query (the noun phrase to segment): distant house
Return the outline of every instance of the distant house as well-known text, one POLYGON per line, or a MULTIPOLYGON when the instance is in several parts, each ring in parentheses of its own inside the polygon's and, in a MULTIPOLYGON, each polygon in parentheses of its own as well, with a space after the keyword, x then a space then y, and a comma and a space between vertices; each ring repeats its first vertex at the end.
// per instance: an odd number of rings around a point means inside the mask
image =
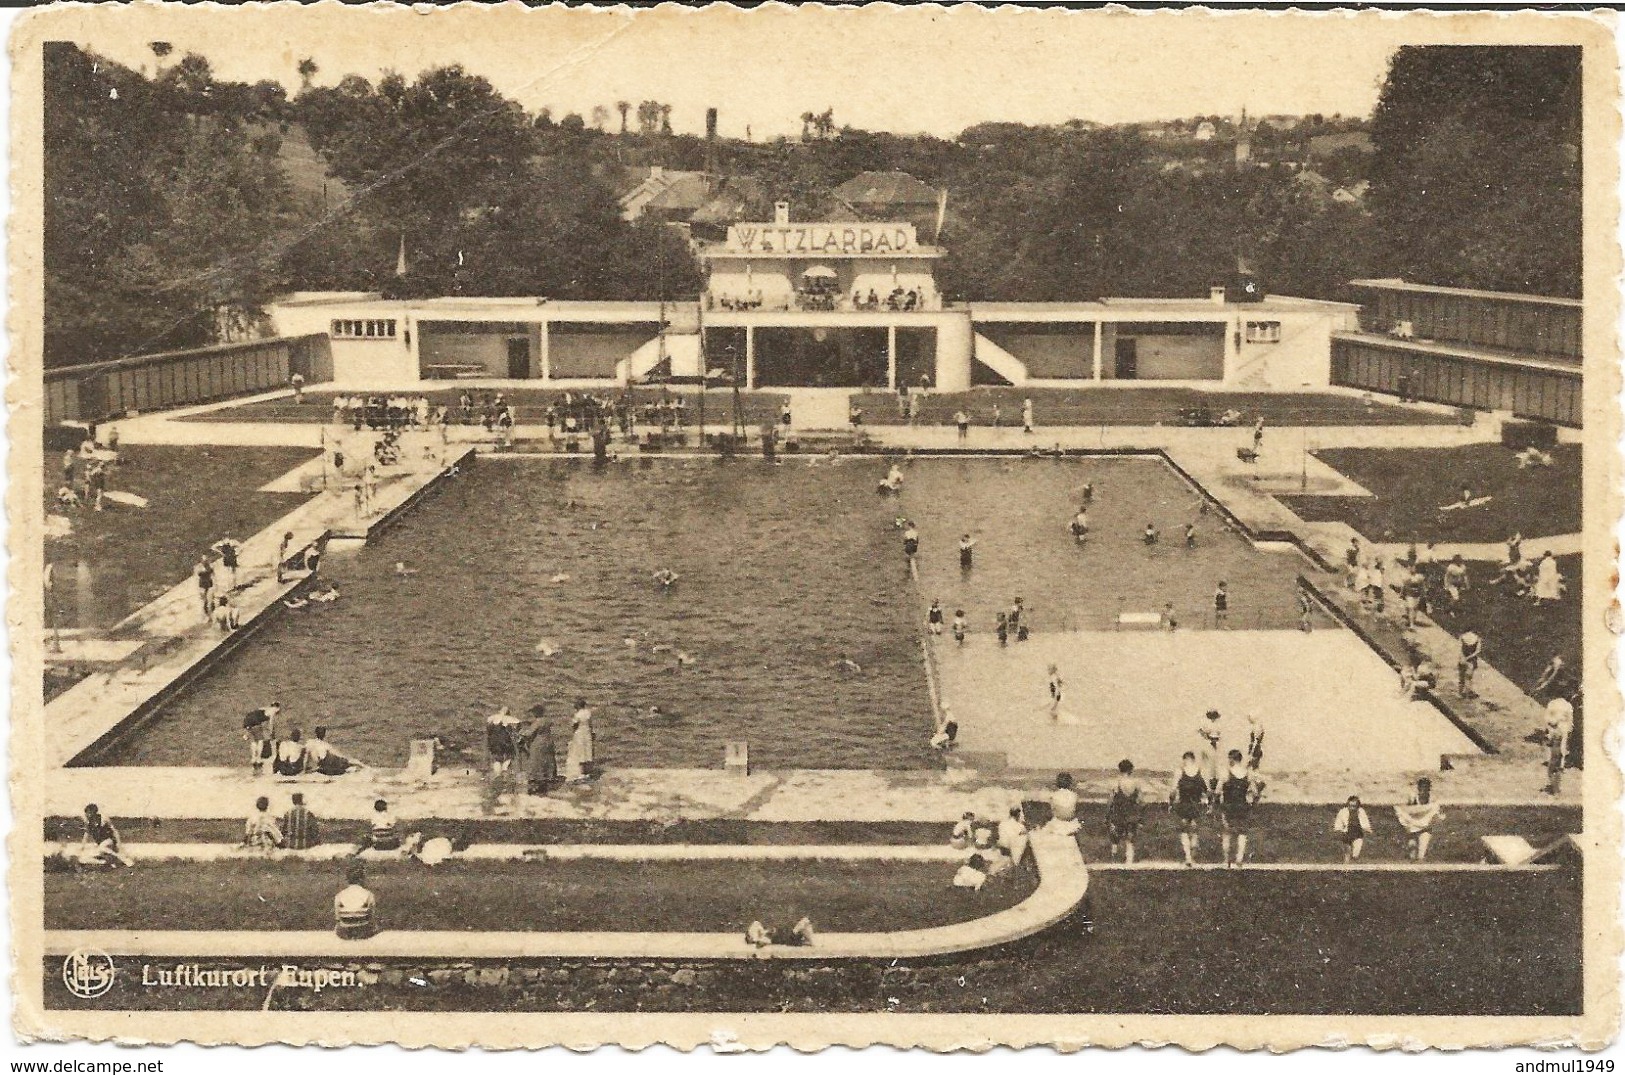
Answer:
POLYGON ((871 171, 862 173, 833 189, 832 196, 838 207, 849 211, 856 220, 908 222, 925 231, 934 233, 940 193, 914 176, 902 171, 871 171))
POLYGON ((670 170, 657 166, 634 170, 629 176, 631 183, 620 196, 621 215, 627 222, 634 222, 649 214, 667 222, 684 221, 708 201, 707 179, 704 173, 670 170))
POLYGON ((1365 153, 1373 152, 1373 146, 1369 134, 1362 130, 1314 136, 1309 141, 1309 154, 1310 158, 1321 157, 1344 150, 1350 149, 1365 153))
POLYGON ((1362 180, 1347 187, 1339 187, 1330 194, 1333 201, 1347 205, 1363 205, 1367 193, 1370 187, 1370 181, 1362 180))

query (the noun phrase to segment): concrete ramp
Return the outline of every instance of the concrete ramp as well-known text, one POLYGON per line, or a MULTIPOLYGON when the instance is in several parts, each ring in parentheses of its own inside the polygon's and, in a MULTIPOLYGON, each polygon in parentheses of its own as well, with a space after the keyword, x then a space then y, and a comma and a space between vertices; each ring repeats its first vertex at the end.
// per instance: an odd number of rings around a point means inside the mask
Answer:
POLYGON ((974 360, 988 367, 1012 384, 1017 386, 1025 384, 1028 378, 1026 365, 1008 351, 981 333, 976 333, 974 339, 974 360))

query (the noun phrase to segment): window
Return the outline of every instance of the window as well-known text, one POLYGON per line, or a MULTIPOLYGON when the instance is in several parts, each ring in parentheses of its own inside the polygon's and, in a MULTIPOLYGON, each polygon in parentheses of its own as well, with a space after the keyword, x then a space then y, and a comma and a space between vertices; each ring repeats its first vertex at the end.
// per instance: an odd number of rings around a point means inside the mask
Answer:
POLYGON ((335 319, 331 324, 331 336, 337 338, 364 339, 394 339, 397 334, 397 319, 335 319))
POLYGON ((1281 323, 1277 321, 1247 321, 1245 328, 1245 342, 1249 344, 1266 344, 1279 343, 1281 339, 1281 323))

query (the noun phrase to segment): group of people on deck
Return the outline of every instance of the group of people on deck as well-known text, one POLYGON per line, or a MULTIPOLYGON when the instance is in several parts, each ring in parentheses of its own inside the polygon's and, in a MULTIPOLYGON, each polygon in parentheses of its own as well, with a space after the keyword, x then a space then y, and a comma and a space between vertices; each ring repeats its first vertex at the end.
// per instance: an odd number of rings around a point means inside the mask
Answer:
POLYGON ((280 701, 249 711, 242 721, 242 737, 247 744, 252 775, 259 777, 269 771, 272 775, 289 778, 307 776, 339 777, 366 767, 337 750, 328 742, 328 727, 317 725, 308 740, 299 727, 291 727, 285 736, 279 737, 277 723, 282 710, 280 701))
MULTIPOLYGON (((546 794, 561 783, 561 772, 557 756, 552 723, 547 716, 545 703, 538 703, 530 707, 526 719, 521 721, 505 705, 490 715, 485 723, 487 752, 493 781, 509 777, 520 794, 546 794)), ((562 783, 584 783, 598 775, 592 711, 585 698, 577 698, 571 720, 571 732, 562 768, 562 783)))
MULTIPOLYGON (((1249 837, 1254 830, 1255 808, 1262 799, 1265 785, 1258 772, 1262 749, 1262 729, 1254 726, 1249 749, 1233 748, 1226 751, 1223 766, 1216 774, 1207 770, 1205 758, 1211 757, 1211 746, 1185 752, 1166 797, 1167 805, 1178 827, 1182 861, 1187 868, 1198 865, 1202 820, 1215 813, 1219 818, 1223 863, 1226 868, 1242 867, 1247 859, 1249 837)), ((1121 760, 1105 806, 1106 836, 1112 857, 1134 864, 1137 843, 1151 795, 1130 759, 1121 760)), ((1427 859, 1435 825, 1443 816, 1441 805, 1433 796, 1431 779, 1422 776, 1407 801, 1392 808, 1405 842, 1406 858, 1418 862, 1427 859)), ((1334 813, 1330 829, 1340 845, 1344 863, 1358 861, 1375 827, 1359 796, 1353 794, 1334 813)), ((1059 773, 1049 796, 1051 818, 1045 830, 1074 837, 1083 829, 1078 814, 1080 799, 1071 773, 1059 773)))

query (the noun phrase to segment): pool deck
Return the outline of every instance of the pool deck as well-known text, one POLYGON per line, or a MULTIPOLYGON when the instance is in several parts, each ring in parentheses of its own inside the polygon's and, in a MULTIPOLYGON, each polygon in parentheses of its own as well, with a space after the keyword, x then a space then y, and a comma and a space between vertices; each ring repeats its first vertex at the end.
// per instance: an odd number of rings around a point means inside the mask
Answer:
MULTIPOLYGON (((1000 768, 980 773, 969 758, 944 770, 894 771, 826 770, 738 775, 717 770, 612 770, 596 782, 546 796, 492 802, 478 773, 443 773, 427 782, 380 770, 307 786, 326 817, 366 817, 376 796, 388 797, 407 816, 511 816, 615 818, 728 817, 762 820, 952 820, 979 797, 997 805, 1042 788, 1053 774, 1000 768)), ((1072 451, 1161 453, 1254 535, 1294 537, 1311 555, 1336 564, 1354 531, 1344 524, 1304 522, 1274 495, 1304 491, 1356 496, 1366 493, 1311 457, 1312 450, 1335 447, 1450 447, 1496 440, 1496 423, 1484 419, 1473 425, 1349 426, 1269 428, 1256 462, 1242 461, 1237 450, 1252 445, 1251 429, 1124 426, 1018 429, 977 427, 962 441, 952 426, 884 426, 865 429, 879 450, 1005 452, 1059 447, 1072 451)), ((200 620, 195 584, 188 579, 108 634, 146 643, 117 669, 98 671, 51 703, 46 716, 47 762, 61 767, 214 653, 221 636, 200 620)), ((238 816, 252 796, 284 784, 232 769, 61 768, 48 775, 48 813, 76 814, 88 800, 119 816, 238 816)), ((1540 707, 1488 665, 1477 676, 1478 700, 1446 699, 1501 752, 1433 775, 1438 795, 1451 801, 1501 804, 1578 800, 1578 778, 1556 799, 1539 794, 1545 782, 1540 748, 1523 740, 1543 723, 1540 707)), ((237 400, 117 422, 125 443, 335 446, 338 429, 311 423, 173 421, 242 404, 237 400)), ((239 596, 244 623, 273 609, 289 588, 269 575, 275 536, 291 528, 300 542, 327 531, 362 537, 378 522, 358 519, 348 493, 324 492, 249 541, 244 561, 260 573, 239 596)), ((380 488, 380 520, 421 492, 449 459, 473 448, 494 449, 494 438, 478 427, 453 427, 448 431, 406 436, 406 458, 433 457, 380 488)), ((1346 774, 1271 773, 1270 799, 1279 802, 1340 802, 1348 792, 1346 774)), ((1417 773, 1394 773, 1362 780, 1361 791, 1370 803, 1402 801, 1417 773)), ((1420 640, 1442 669, 1453 669, 1457 640, 1436 626, 1423 625, 1420 640)), ((1334 577, 1316 571, 1305 561, 1306 574, 1352 619, 1371 619, 1348 602, 1334 577)), ((552 447, 545 426, 520 426, 513 434, 528 452, 552 447)), ((1106 796, 1112 773, 1080 773, 1080 790, 1089 798, 1106 796)), ((1368 633, 1381 649, 1383 624, 1373 624, 1368 633)))

